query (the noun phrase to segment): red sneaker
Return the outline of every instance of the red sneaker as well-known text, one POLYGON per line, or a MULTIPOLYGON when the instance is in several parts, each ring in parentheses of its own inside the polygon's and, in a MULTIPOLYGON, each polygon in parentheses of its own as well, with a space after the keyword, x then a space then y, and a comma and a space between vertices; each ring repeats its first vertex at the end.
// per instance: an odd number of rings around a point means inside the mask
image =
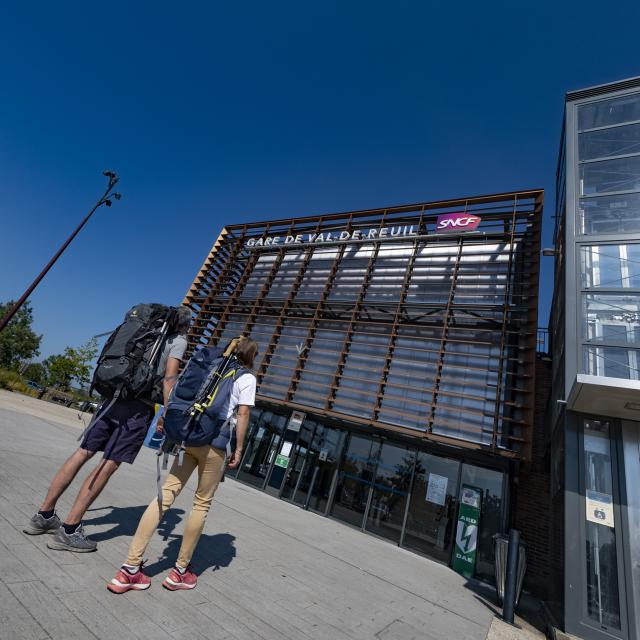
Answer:
POLYGON ((190 563, 184 573, 179 572, 176 568, 173 568, 161 585, 170 591, 196 588, 197 576, 191 569, 190 563))
POLYGON ((108 590, 117 594, 121 594, 131 590, 147 590, 151 585, 151 581, 149 577, 144 574, 141 563, 138 571, 133 574, 129 573, 124 567, 120 569, 113 579, 107 585, 108 590))

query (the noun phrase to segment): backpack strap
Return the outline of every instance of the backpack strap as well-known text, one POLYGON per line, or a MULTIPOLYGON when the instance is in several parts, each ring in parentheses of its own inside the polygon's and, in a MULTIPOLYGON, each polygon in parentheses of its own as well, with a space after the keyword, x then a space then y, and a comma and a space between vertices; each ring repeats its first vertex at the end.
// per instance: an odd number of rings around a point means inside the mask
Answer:
POLYGON ((85 436, 93 427, 108 411, 115 403, 119 397, 121 392, 122 387, 118 387, 115 392, 113 397, 110 401, 105 408, 105 399, 98 410, 95 413, 92 419, 87 427, 83 431, 77 439, 78 442, 83 440, 85 436))
MULTIPOLYGON (((159 511, 162 515, 162 501, 163 497, 162 492, 163 485, 162 478, 162 470, 167 470, 169 455, 174 454, 175 445, 168 443, 165 439, 156 454, 156 480, 157 496, 159 511), (161 456, 163 458, 161 466, 160 460, 161 456)), ((181 466, 184 452, 184 448, 180 447, 178 454, 179 466, 181 466)))
POLYGON ((226 446, 226 450, 225 459, 224 463, 225 465, 232 455, 233 451, 232 452, 231 446, 237 422, 237 414, 235 409, 232 414, 227 421, 229 424, 229 439, 226 446))

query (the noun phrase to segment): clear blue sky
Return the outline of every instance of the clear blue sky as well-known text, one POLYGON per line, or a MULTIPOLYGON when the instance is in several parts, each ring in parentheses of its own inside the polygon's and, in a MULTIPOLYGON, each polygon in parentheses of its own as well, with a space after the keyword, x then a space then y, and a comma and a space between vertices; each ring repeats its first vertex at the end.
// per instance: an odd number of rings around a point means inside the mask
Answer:
MULTIPOLYGON (((0 32, 0 300, 17 298, 103 189, 102 168, 114 168, 121 177, 122 200, 111 209, 101 209, 32 297, 37 329, 43 335, 43 357, 115 327, 128 307, 139 301, 179 303, 224 223, 355 209, 537 187, 546 188, 545 243, 549 244, 554 201, 554 178, 565 91, 640 74, 640 4, 636 2, 343 2, 210 2, 8 3, 3 6, 0 32)), ((546 324, 551 284, 543 285, 542 324, 546 324)), ((550 280, 550 258, 546 258, 543 278, 550 280)))

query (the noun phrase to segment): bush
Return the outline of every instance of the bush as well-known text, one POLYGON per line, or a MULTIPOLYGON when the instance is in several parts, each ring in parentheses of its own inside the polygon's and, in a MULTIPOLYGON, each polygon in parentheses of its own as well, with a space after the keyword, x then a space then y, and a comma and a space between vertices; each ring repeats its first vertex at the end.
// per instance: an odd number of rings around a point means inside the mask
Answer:
POLYGON ((4 369, 0 369, 0 388, 8 389, 11 390, 11 385, 17 383, 22 382, 21 376, 15 371, 4 369))
POLYGON ((0 369, 0 387, 10 391, 22 393, 34 397, 38 397, 38 392, 32 388, 28 387, 22 377, 17 372, 10 370, 0 369))

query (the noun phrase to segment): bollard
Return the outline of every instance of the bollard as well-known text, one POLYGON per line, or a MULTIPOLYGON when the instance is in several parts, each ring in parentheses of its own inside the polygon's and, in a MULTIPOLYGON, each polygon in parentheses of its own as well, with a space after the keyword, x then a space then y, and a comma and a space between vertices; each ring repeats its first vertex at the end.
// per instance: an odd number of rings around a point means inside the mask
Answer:
POLYGON ((509 542, 508 546, 506 575, 503 608, 503 620, 510 624, 514 624, 514 619, 518 566, 518 561, 520 541, 520 532, 515 529, 510 529, 509 534, 509 542))

